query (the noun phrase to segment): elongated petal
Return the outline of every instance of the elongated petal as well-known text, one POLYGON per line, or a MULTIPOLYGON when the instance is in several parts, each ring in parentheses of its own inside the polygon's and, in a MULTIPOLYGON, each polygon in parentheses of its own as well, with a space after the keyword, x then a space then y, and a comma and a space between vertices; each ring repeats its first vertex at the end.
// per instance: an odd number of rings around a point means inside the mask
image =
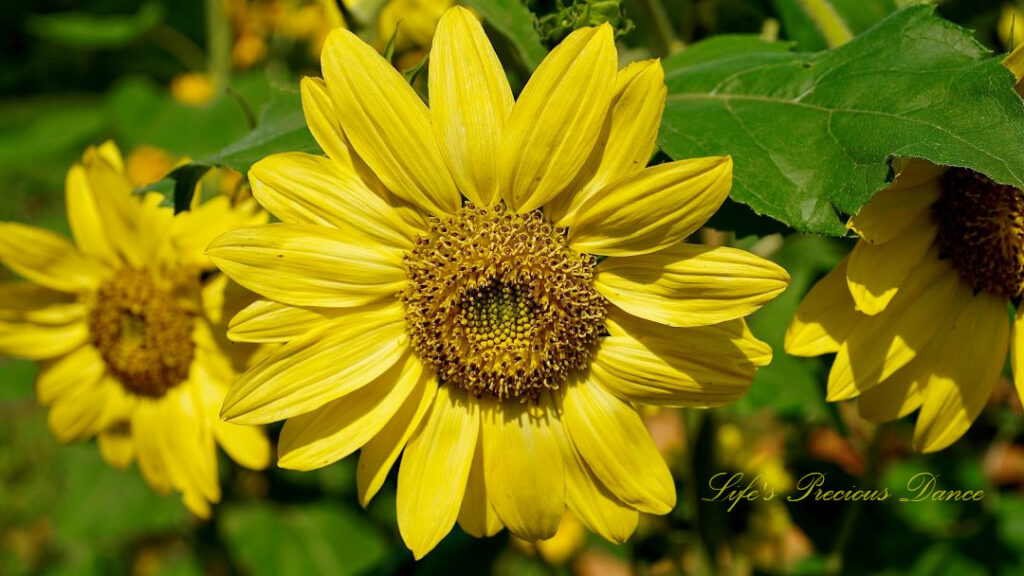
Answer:
POLYGON ((21 224, 20 223, 0 223, 0 261, 10 269, 27 279, 49 288, 60 291, 74 293, 86 291, 96 288, 102 279, 103 267, 82 255, 75 246, 61 236, 49 231, 21 224))
POLYGON ((571 442, 563 426, 558 426, 555 430, 562 453, 566 475, 566 501, 569 508, 587 528, 614 543, 624 543, 632 534, 637 526, 639 515, 637 511, 619 501, 600 481, 590 470, 571 442))
POLYGON ((848 222, 847 227, 855 232, 868 243, 875 245, 885 243, 899 236, 912 224, 916 222, 938 199, 941 194, 940 173, 929 167, 920 167, 918 160, 902 173, 898 174, 892 185, 876 193, 870 202, 862 208, 860 212, 848 222), (927 174, 933 177, 920 181, 919 170, 925 170, 927 174))
POLYGON ((393 193, 436 216, 454 212, 460 205, 460 195, 448 171, 432 132, 427 108, 401 74, 373 49, 348 30, 339 28, 330 33, 322 50, 323 72, 331 98, 345 134, 358 154, 393 193))
POLYGON ((1021 325, 1024 320, 1024 306, 1018 306, 1013 322, 1012 338, 1010 350, 1012 367, 1015 386, 1023 404, 1024 402, 1024 326, 1021 325))
POLYGON ((501 521, 490 502, 485 479, 482 438, 481 433, 474 454, 474 459, 467 483, 466 490, 457 520, 460 527, 469 534, 478 538, 494 536, 503 528, 501 521))
POLYGON ((330 159, 351 168, 355 168, 355 164, 349 141, 343 131, 324 81, 320 78, 304 77, 300 83, 300 89, 303 112, 308 128, 320 147, 330 159))
POLYGON ((556 532, 565 508, 565 478, 564 465, 553 427, 560 426, 554 405, 548 396, 542 396, 536 406, 518 402, 499 403, 493 400, 484 404, 483 427, 484 470, 489 499, 502 523, 516 536, 528 540, 540 540, 552 537, 556 532))
POLYGON ((1010 330, 1005 301, 1001 298, 983 292, 973 297, 948 333, 938 364, 933 368, 924 390, 925 398, 916 423, 914 438, 915 449, 925 452, 933 452, 946 448, 964 434, 980 413, 1000 376, 1006 359, 1010 330))
POLYGON ((463 390, 443 385, 437 391, 430 414, 424 424, 411 439, 406 449, 399 469, 397 499, 397 512, 399 532, 416 559, 421 558, 439 543, 455 524, 465 491, 480 428, 480 416, 476 401, 463 390))
POLYGON ((581 206, 574 219, 569 235, 571 246, 582 252, 611 256, 626 256, 650 253, 665 248, 685 238, 706 222, 728 196, 732 180, 732 160, 728 157, 711 157, 702 159, 683 160, 654 166, 619 181, 593 196, 581 206))
POLYGON ((607 258, 599 264, 594 281, 595 288, 611 302, 633 315, 671 326, 702 326, 748 316, 788 287, 790 278, 784 269, 769 261, 744 251, 725 247, 711 247, 680 243, 652 254, 620 258, 607 258))
POLYGON ((58 398, 65 395, 75 395, 97 384, 106 372, 106 366, 98 351, 90 345, 85 345, 68 354, 42 365, 36 381, 36 393, 38 401, 45 405, 53 402, 58 398))
POLYGON ((261 295, 294 306, 348 307, 366 304, 398 293, 406 283, 406 274, 401 262, 401 251, 385 248, 370 242, 360 241, 337 230, 319 226, 291 224, 270 224, 262 226, 236 229, 219 236, 208 248, 208 255, 223 272, 241 285, 261 295))
POLYGON ((111 265, 115 265, 118 260, 116 252, 109 242, 104 229, 104 223, 99 211, 99 207, 90 184, 84 167, 75 164, 69 171, 66 178, 65 189, 66 210, 69 226, 78 248, 85 254, 111 265))
POLYGON ((665 514, 674 507, 676 500, 675 488, 670 472, 638 415, 632 406, 617 398, 598 384, 588 381, 579 381, 564 387, 563 420, 574 447, 583 458, 587 466, 618 499, 636 509, 653 514, 665 514))
POLYGON ((311 470, 322 467, 342 459, 356 451, 377 434, 395 414, 417 386, 424 386, 429 375, 425 375, 420 360, 411 354, 407 354, 404 360, 400 360, 372 382, 307 414, 301 414, 286 421, 278 442, 279 466, 286 469, 311 470))
POLYGON ((252 226, 266 223, 269 219, 269 215, 260 209, 256 202, 250 199, 236 206, 232 206, 231 200, 225 195, 221 195, 195 206, 191 210, 178 214, 172 219, 167 237, 171 248, 170 254, 161 254, 172 267, 193 266, 203 269, 213 269, 213 264, 205 254, 205 250, 212 240, 226 231, 246 226, 252 226))
POLYGON ((465 8, 455 7, 446 11, 438 24, 431 46, 429 84, 432 127, 447 164, 459 189, 469 200, 489 207, 501 199, 497 174, 497 159, 505 122, 513 106, 512 92, 500 62, 476 17, 465 8))
POLYGON ((848 259, 844 259, 841 263, 811 288, 798 307, 785 334, 785 350, 789 355, 810 357, 838 351, 840 345, 856 327, 862 316, 856 309, 846 283, 846 267, 848 259))
POLYGON ((0 319, 0 354, 30 359, 47 359, 71 352, 86 344, 90 337, 88 326, 83 319, 64 324, 44 324, 21 321, 11 321, 0 319))
POLYGON ((97 441, 101 456, 108 464, 117 469, 126 469, 131 463, 134 458, 134 446, 128 425, 124 425, 103 430, 98 434, 97 441))
POLYGON ((360 503, 365 508, 382 486, 396 460, 429 411, 438 388, 435 375, 431 375, 422 387, 415 388, 396 413, 376 435, 361 448, 357 470, 357 486, 360 503))
POLYGON ((725 324, 693 328, 672 328, 640 320, 627 320, 612 312, 607 320, 611 336, 602 339, 591 366, 591 378, 622 398, 638 402, 671 406, 709 407, 733 402, 745 394, 757 368, 766 353, 770 358, 770 349, 746 334, 740 320, 725 324))
POLYGON ((260 204, 284 222, 300 224, 312 224, 334 227, 348 233, 356 233, 386 245, 404 249, 412 248, 412 238, 424 231, 411 228, 385 200, 365 184, 354 171, 322 157, 295 152, 272 155, 254 164, 250 172, 253 194, 260 204))
POLYGON ((51 431, 60 442, 65 443, 80 441, 88 438, 97 433, 101 428, 103 412, 111 390, 110 386, 98 384, 81 389, 78 393, 60 396, 54 402, 48 414, 47 422, 51 431))
POLYGON ((937 230, 936 224, 932 221, 929 213, 924 213, 899 236, 895 240, 878 245, 873 245, 863 241, 858 242, 848 258, 847 269, 847 282, 858 311, 870 315, 876 315, 884 310, 896 295, 900 287, 910 272, 928 253, 933 244, 937 230))
POLYGON ((234 423, 253 424, 272 422, 308 412, 366 385, 393 365, 407 349, 402 306, 396 302, 391 304, 354 309, 326 330, 309 334, 279 347, 238 379, 225 398, 221 416, 234 423))
POLYGON ((346 309, 331 308, 310 308, 290 306, 273 301, 260 299, 254 302, 242 310, 231 319, 227 335, 232 340, 240 342, 286 342, 326 327, 346 309))
POLYGON ((538 208, 553 198, 574 180, 596 144, 610 106, 614 90, 617 63, 612 29, 608 24, 595 28, 582 28, 569 35, 546 57, 527 83, 514 106, 503 136, 498 161, 498 168, 504 199, 511 208, 522 213, 538 208))
POLYGON ((545 206, 545 214, 558 225, 571 227, 573 215, 585 201, 608 185, 624 177, 640 171, 646 166, 653 153, 666 98, 663 67, 657 59, 631 63, 618 73, 611 108, 601 132, 602 137, 576 178, 566 191, 545 206))
POLYGON ((905 287, 905 292, 884 313, 861 324, 839 348, 829 375, 827 399, 833 401, 849 399, 877 385, 914 359, 929 343, 940 327, 935 315, 947 314, 951 307, 959 306, 956 297, 963 289, 955 272, 949 269, 938 276, 919 276, 914 283, 905 287))
POLYGON ((923 401, 923 390, 929 374, 939 359, 937 353, 941 351, 941 346, 936 346, 936 341, 940 338, 935 338, 915 359, 878 385, 863 392, 858 400, 858 409, 860 416, 872 422, 881 423, 892 421, 903 417, 918 409, 923 401))

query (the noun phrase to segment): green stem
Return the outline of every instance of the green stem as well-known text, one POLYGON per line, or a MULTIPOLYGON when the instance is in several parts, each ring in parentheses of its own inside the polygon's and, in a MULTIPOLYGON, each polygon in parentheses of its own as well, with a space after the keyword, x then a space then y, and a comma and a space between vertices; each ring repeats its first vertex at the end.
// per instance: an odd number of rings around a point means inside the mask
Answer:
POLYGON ((652 18, 658 38, 664 47, 664 55, 670 55, 683 49, 684 45, 675 34, 672 23, 664 6, 660 0, 643 0, 652 18))
MULTIPOLYGON (((845 551, 853 535, 854 529, 865 505, 866 500, 855 500, 849 505, 844 512, 835 546, 826 558, 825 565, 825 575, 830 576, 837 576, 842 573, 845 551)), ((883 429, 880 425, 876 430, 868 448, 864 471, 861 477, 861 485, 864 490, 872 490, 877 483, 879 453, 881 448, 883 429)))
POLYGON ((799 0, 809 18, 814 22, 823 36, 829 48, 833 48, 846 43, 852 39, 853 35, 845 23, 828 0, 799 0))
POLYGON ((205 5, 206 28, 207 36, 208 71, 218 94, 222 93, 228 85, 230 78, 231 27, 224 11, 224 6, 222 0, 206 0, 205 5))

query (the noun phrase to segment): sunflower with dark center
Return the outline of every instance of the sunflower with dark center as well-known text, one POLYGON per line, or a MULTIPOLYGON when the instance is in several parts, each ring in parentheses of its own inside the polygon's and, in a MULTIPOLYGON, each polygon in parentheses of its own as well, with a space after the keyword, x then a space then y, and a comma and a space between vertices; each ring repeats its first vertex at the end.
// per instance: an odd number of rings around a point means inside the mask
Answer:
POLYGON ((874 422, 892 421, 918 411, 914 437, 915 449, 927 452, 941 450, 959 439, 977 418, 1002 373, 1008 349, 1014 364, 1018 390, 1024 390, 1024 379, 1016 368, 1024 343, 1017 329, 1024 313, 1019 304, 1024 285, 1024 195, 1019 189, 999 184, 972 170, 937 166, 925 161, 913 159, 899 162, 896 179, 850 220, 849 226, 860 238, 851 254, 807 294, 786 334, 786 352, 802 356, 836 353, 828 382, 828 400, 835 401, 857 398, 860 415, 874 422), (1013 330, 1007 312, 1008 302, 1018 306, 1013 330))
POLYGON ((228 343, 215 337, 220 322, 253 299, 214 271, 203 250, 210 239, 230 227, 267 221, 252 200, 234 208, 224 196, 193 206, 193 211, 174 215, 159 193, 135 194, 118 149, 110 142, 86 151, 81 163, 70 168, 66 184, 67 214, 74 244, 54 233, 16 223, 0 223, 0 262, 29 282, 0 283, 0 354, 42 361, 36 387, 39 401, 50 406, 48 425, 60 442, 74 442, 97 436, 101 455, 113 466, 124 469, 135 459, 146 481, 158 492, 179 491, 190 510, 202 517, 210 515, 210 503, 220 500, 216 448, 219 443, 239 464, 258 469, 269 465, 270 445, 260 429, 221 422, 217 414, 226 390, 255 347, 228 343))
POLYGON ((785 289, 790 278, 781 268, 748 252, 684 243, 722 204, 731 186, 731 160, 727 156, 686 160, 648 167, 665 101, 664 73, 658 61, 637 62, 619 71, 612 30, 608 25, 575 31, 545 59, 516 100, 479 21, 466 9, 452 8, 440 20, 429 59, 429 109, 394 67, 345 29, 331 32, 322 55, 323 80, 305 78, 301 90, 307 123, 327 157, 285 152, 262 160, 249 172, 255 198, 282 222, 234 230, 214 240, 207 253, 226 275, 265 297, 234 317, 228 335, 238 341, 282 343, 266 359, 242 375, 225 399, 222 416, 233 423, 285 421, 279 444, 279 466, 304 470, 320 468, 360 450, 357 480, 360 502, 367 505, 399 457, 397 509, 400 534, 418 558, 427 553, 458 523, 473 536, 492 535, 504 527, 527 541, 550 538, 567 508, 592 530, 616 543, 627 539, 637 525, 638 511, 665 515, 676 504, 673 479, 635 409, 637 404, 706 407, 732 402, 744 395, 757 368, 770 361, 771 350, 751 335, 742 319, 785 289))

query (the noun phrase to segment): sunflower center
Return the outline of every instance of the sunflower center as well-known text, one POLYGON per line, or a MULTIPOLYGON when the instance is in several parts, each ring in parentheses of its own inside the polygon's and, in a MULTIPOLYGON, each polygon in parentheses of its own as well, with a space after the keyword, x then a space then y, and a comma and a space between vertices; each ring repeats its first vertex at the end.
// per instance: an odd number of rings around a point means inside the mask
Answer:
POLYGON ((192 337, 193 317, 179 305, 172 294, 158 286, 149 271, 125 269, 114 278, 100 287, 94 307, 89 311, 88 322, 94 345, 103 357, 108 369, 128 391, 141 396, 159 398, 187 377, 194 353, 192 337))
POLYGON ((950 258, 962 278, 978 291, 985 291, 1007 298, 1017 298, 1024 287, 1024 195, 1013 186, 1001 185, 978 173, 967 169, 951 168, 943 176, 943 192, 933 209, 939 223, 938 240, 943 256, 950 258))
POLYGON ((584 368, 592 357, 598 337, 603 333, 604 301, 593 287, 594 257, 572 251, 562 230, 552 228, 539 211, 519 216, 500 205, 488 210, 470 203, 448 218, 434 222, 429 233, 421 236, 404 261, 411 281, 401 296, 406 306, 406 327, 418 355, 433 366, 444 381, 464 387, 478 396, 487 393, 501 399, 531 399, 547 388, 557 388, 572 370, 584 368))

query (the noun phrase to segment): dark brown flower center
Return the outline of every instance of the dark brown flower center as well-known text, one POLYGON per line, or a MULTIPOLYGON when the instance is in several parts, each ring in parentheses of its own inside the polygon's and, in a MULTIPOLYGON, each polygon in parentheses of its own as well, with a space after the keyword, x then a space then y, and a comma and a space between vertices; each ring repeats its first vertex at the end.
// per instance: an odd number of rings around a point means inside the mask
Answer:
POLYGON ((456 214, 433 223, 431 231, 418 239, 416 247, 406 256, 406 266, 411 281, 401 297, 406 306, 406 324, 414 348, 422 358, 433 366, 445 382, 456 384, 478 395, 486 393, 502 398, 531 399, 547 388, 557 388, 572 370, 584 368, 591 359, 598 338, 604 329, 605 302, 593 287, 594 257, 571 250, 563 232, 548 224, 539 211, 518 216, 500 205, 490 210, 468 204, 456 214))
POLYGON ((1018 298, 1024 285, 1024 197, 1019 190, 1011 186, 998 184, 985 176, 969 169, 952 168, 943 173, 943 192, 933 209, 939 225, 938 240, 942 255, 951 259, 961 277, 978 291, 985 291, 1008 298, 1018 298))
POLYGON ((99 288, 96 301, 88 316, 88 322, 94 343, 107 365, 108 371, 118 379, 127 391, 142 396, 158 398, 187 378, 194 354, 192 335, 194 317, 178 304, 173 294, 158 286, 149 271, 126 269, 99 288))

